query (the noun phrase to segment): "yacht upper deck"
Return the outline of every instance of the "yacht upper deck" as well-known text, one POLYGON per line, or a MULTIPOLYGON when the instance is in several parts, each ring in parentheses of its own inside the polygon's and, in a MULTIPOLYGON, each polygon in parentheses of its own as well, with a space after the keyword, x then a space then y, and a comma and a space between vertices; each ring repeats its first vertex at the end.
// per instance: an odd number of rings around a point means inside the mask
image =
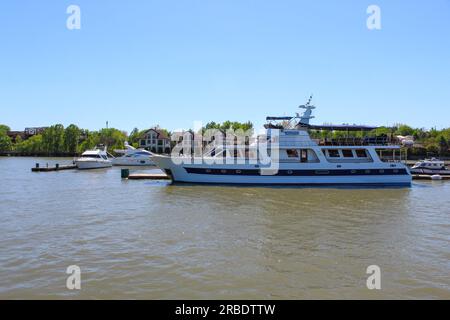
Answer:
MULTIPOLYGON (((266 117, 267 122, 264 127, 270 132, 273 129, 280 130, 280 144, 280 146, 293 139, 289 137, 295 131, 303 132, 302 136, 307 135, 311 142, 319 146, 370 146, 397 147, 402 144, 394 135, 389 136, 385 134, 378 135, 373 131, 380 128, 376 126, 358 125, 350 125, 346 124, 338 125, 329 124, 319 125, 313 125, 309 123, 312 118, 312 110, 316 108, 311 104, 311 97, 306 105, 299 106, 306 111, 301 115, 297 114, 293 117, 266 117), (338 137, 332 134, 334 132, 346 132, 338 137)), ((304 137, 302 143, 306 143, 304 137)))

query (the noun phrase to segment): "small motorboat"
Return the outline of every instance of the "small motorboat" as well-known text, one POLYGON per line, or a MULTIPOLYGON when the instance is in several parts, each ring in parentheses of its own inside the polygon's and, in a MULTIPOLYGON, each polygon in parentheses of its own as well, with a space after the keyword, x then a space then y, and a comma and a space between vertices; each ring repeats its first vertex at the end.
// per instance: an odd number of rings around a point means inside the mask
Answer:
POLYGON ((100 145, 95 147, 95 149, 83 152, 81 156, 75 160, 75 164, 76 164, 78 169, 94 169, 112 167, 112 162, 108 155, 106 146, 100 145))
POLYGON ((432 175, 441 175, 439 176, 446 175, 450 175, 450 171, 445 165, 444 161, 435 158, 429 159, 422 160, 418 162, 411 168, 411 174, 432 175))
POLYGON ((155 165, 151 158, 153 154, 145 149, 137 149, 125 142, 125 150, 114 150, 116 153, 123 154, 121 157, 114 158, 111 163, 116 166, 153 166, 155 165))

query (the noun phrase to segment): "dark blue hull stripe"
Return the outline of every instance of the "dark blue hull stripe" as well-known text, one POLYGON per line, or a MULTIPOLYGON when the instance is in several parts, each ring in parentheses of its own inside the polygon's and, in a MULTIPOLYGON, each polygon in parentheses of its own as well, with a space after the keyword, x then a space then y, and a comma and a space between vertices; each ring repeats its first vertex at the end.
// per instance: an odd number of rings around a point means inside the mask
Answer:
POLYGON ((230 186, 253 187, 283 187, 287 188, 292 187, 339 187, 343 188, 366 187, 378 188, 395 187, 411 187, 412 183, 408 182, 402 183, 390 183, 386 182, 374 183, 262 183, 237 183, 215 182, 194 182, 173 180, 172 183, 176 184, 193 185, 215 185, 220 186, 225 185, 230 186))
MULTIPOLYGON (((283 169, 270 176, 304 176, 308 177, 313 176, 358 176, 377 175, 375 176, 384 175, 408 175, 407 169, 382 169, 360 170, 289 170, 285 170, 283 169)), ((200 168, 184 167, 187 173, 196 174, 223 175, 253 176, 261 176, 261 169, 214 169, 200 168)))

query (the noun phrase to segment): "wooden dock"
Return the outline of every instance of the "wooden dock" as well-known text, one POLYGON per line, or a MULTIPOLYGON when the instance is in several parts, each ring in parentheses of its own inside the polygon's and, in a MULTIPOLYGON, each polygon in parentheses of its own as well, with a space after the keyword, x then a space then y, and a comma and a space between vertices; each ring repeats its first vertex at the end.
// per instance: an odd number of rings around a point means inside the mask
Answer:
POLYGON ((121 169, 121 177, 122 179, 141 180, 145 179, 154 180, 168 180, 172 179, 169 176, 162 172, 141 173, 134 173, 130 174, 130 170, 128 169, 121 169))
POLYGON ((37 163, 36 166, 32 168, 31 169, 32 172, 47 172, 56 171, 67 170, 76 169, 77 167, 75 164, 71 165, 61 165, 57 164, 54 166, 50 166, 40 167, 39 163, 38 165, 37 163))
POLYGON ((128 179, 135 180, 150 179, 148 180, 170 180, 170 177, 163 173, 133 173, 135 174, 130 174, 128 177, 128 179))

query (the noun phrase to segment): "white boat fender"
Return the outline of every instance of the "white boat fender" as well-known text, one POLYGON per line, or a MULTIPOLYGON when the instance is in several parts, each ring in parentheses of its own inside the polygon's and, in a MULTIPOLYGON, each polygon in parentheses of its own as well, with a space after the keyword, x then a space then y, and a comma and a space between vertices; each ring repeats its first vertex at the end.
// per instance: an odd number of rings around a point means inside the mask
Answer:
POLYGON ((437 174, 438 175, 432 175, 431 178, 433 180, 442 180, 443 179, 442 176, 437 174))

